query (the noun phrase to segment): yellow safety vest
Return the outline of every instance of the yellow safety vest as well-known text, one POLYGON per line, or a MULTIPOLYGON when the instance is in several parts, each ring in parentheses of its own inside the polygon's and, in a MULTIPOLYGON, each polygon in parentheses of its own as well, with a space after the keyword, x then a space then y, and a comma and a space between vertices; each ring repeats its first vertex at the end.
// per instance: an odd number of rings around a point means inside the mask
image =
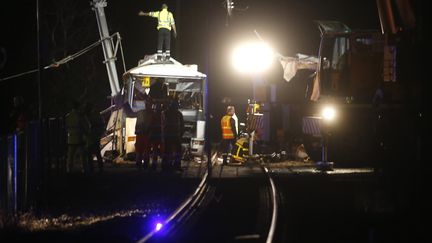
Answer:
POLYGON ((172 13, 167 10, 168 9, 163 9, 163 10, 155 12, 150 12, 149 14, 150 16, 158 19, 158 24, 157 28, 158 30, 161 28, 165 28, 169 30, 171 30, 171 25, 174 24, 175 24, 174 19, 172 13))
POLYGON ((230 120, 232 117, 228 115, 225 115, 221 120, 222 138, 225 139, 234 139, 234 132, 233 134, 230 120))

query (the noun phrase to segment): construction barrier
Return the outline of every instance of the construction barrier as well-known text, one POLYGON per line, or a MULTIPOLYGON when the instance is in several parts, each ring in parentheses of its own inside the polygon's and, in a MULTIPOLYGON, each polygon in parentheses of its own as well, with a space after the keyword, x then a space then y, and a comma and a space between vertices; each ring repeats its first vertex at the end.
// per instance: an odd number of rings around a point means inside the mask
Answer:
POLYGON ((322 119, 321 117, 307 116, 308 117, 303 117, 302 128, 303 133, 306 134, 318 137, 321 137, 321 125, 322 119))
POLYGON ((248 131, 252 131, 257 130, 263 127, 263 114, 252 114, 248 116, 247 125, 248 131))

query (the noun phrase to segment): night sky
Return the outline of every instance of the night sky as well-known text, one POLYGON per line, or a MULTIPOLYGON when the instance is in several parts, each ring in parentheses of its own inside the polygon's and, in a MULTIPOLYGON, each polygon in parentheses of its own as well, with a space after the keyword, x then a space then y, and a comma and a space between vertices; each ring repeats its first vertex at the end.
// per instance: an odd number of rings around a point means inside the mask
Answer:
MULTIPOLYGON (((414 242, 427 233, 426 229, 430 203, 426 196, 430 191, 427 181, 431 176, 425 158, 425 138, 429 109, 425 107, 426 82, 429 69, 423 61, 430 48, 429 40, 425 38, 426 8, 421 0, 411 0, 416 18, 415 28, 400 28, 396 34, 387 35, 389 43, 396 47, 397 82, 383 82, 383 98, 376 103, 347 102, 340 106, 340 119, 320 126, 322 137, 302 133, 303 117, 319 106, 305 99, 306 80, 311 71, 301 71, 288 83, 283 78, 283 69, 276 59, 271 68, 258 78, 235 72, 231 62, 231 51, 241 43, 258 40, 254 30, 278 53, 293 57, 298 53, 317 56, 320 36, 315 20, 341 21, 354 30, 381 30, 376 0, 234 0, 238 10, 228 19, 222 0, 107 0, 106 15, 110 33, 121 33, 126 70, 135 67, 144 56, 156 53, 157 35, 157 19, 137 16, 139 11, 159 11, 163 2, 167 4, 176 21, 178 38, 172 38, 171 53, 176 60, 184 64, 194 64, 208 77, 210 119, 205 141, 220 142, 220 120, 228 104, 222 102, 226 97, 231 99, 240 122, 246 122, 246 101, 253 97, 252 87, 255 80, 277 85, 277 102, 266 106, 269 119, 269 139, 257 140, 253 153, 262 155, 251 161, 269 165, 276 161, 295 158, 295 149, 304 144, 311 160, 295 161, 299 165, 277 164, 269 170, 275 175, 279 213, 283 236, 290 240, 347 238, 359 242, 388 242, 401 236, 397 241, 414 242), (324 170, 324 175, 312 168, 335 160, 335 173, 324 170), (357 166, 374 168, 365 174, 356 170, 357 166)), ((144 205, 158 208, 176 202, 185 185, 192 186, 194 180, 183 175, 201 175, 204 163, 189 167, 196 158, 187 161, 186 173, 172 178, 142 171, 128 175, 126 170, 121 170, 111 158, 115 153, 104 154, 107 167, 101 175, 80 174, 63 176, 59 164, 65 161, 65 145, 59 138, 65 134, 50 126, 34 127, 12 140, 3 140, 16 129, 10 120, 13 97, 22 96, 30 112, 30 119, 37 119, 39 106, 44 119, 62 117, 69 112, 73 101, 91 102, 99 112, 111 105, 111 92, 102 47, 98 46, 64 65, 43 71, 41 75, 42 100, 38 96, 37 72, 6 80, 9 76, 37 69, 39 48, 42 66, 47 66, 100 40, 96 17, 89 0, 40 0, 40 49, 37 44, 36 0, 3 1, 0 12, 0 109, 3 113, 0 128, 1 141, 8 141, 1 148, 9 153, 2 153, 3 172, 11 183, 3 183, 1 189, 5 188, 0 206, 11 208, 12 194, 18 202, 18 208, 32 206, 28 214, 23 214, 25 221, 45 210, 62 217, 79 213, 77 218, 98 217, 98 213, 124 204, 130 209, 144 205), (13 194, 9 186, 17 188, 13 194)), ((202 216, 220 216, 219 221, 207 218, 212 232, 221 226, 229 226, 224 233, 241 232, 235 239, 253 239, 258 231, 248 231, 233 217, 265 221, 271 218, 264 214, 254 217, 250 209, 264 213, 263 202, 270 197, 252 163, 245 163, 246 167, 227 166, 224 173, 243 178, 221 183, 216 178, 223 178, 222 169, 213 171, 212 179, 192 198, 195 203, 192 211, 202 216), (238 195, 249 202, 238 207, 238 195)), ((57 228, 44 232, 33 231, 23 237, 33 240, 38 237, 82 238, 94 234, 109 240, 119 232, 143 231, 144 218, 156 214, 162 219, 167 210, 143 208, 143 217, 130 214, 125 219, 109 218, 106 224, 95 221, 94 226, 63 231, 57 224, 63 222, 52 216, 57 228)), ((0 228, 16 221, 21 214, 10 214, 12 220, 4 220, 0 211, 0 228)), ((117 56, 117 69, 122 87, 123 61, 120 51, 117 56)), ((207 227, 189 214, 179 213, 199 225, 207 227)), ((46 218, 41 224, 49 225, 46 218)))
MULTIPOLYGON (((238 0, 234 2, 241 11, 235 11, 227 26, 226 13, 221 0, 184 0, 180 1, 132 0, 125 1, 110 0, 105 10, 111 34, 118 31, 122 37, 126 69, 134 67, 145 54, 156 53, 156 19, 136 16, 140 10, 147 11, 158 10, 163 2, 167 3, 175 18, 179 37, 171 42, 173 57, 184 64, 197 64, 199 71, 208 74, 210 85, 210 107, 215 113, 223 96, 236 97, 238 102, 245 102, 251 95, 251 78, 236 73, 230 65, 230 52, 237 44, 247 40, 257 40, 252 30, 257 30, 264 39, 279 53, 290 56, 300 53, 316 55, 319 41, 319 33, 313 20, 337 20, 345 23, 353 29, 380 29, 379 20, 375 0, 360 1, 326 0, 238 0)), ((88 100, 96 104, 97 108, 102 110, 109 105, 109 100, 105 97, 111 94, 103 60, 101 46, 59 68, 44 71, 42 85, 44 98, 42 108, 44 117, 57 116, 67 113, 68 105, 72 99, 88 100)), ((98 40, 99 36, 95 16, 88 1, 56 0, 41 1, 40 11, 41 33, 41 50, 43 66, 71 54, 98 40)), ((1 7, 0 20, 2 32, 0 36, 0 47, 7 56, 4 66, 0 66, 0 78, 37 68, 36 21, 36 1, 9 1, 6 7, 1 7)), ((22 77, 0 82, 2 110, 7 111, 14 95, 21 95, 30 103, 36 104, 37 100, 36 74, 31 74, 22 77)), ((294 80, 288 85, 283 82, 281 65, 275 62, 270 70, 262 78, 271 82, 278 83, 289 92, 301 94, 303 88, 298 80, 294 80)), ((124 73, 119 54, 118 69, 119 74, 124 73)), ((6 59, 3 53, 2 60, 6 59)))

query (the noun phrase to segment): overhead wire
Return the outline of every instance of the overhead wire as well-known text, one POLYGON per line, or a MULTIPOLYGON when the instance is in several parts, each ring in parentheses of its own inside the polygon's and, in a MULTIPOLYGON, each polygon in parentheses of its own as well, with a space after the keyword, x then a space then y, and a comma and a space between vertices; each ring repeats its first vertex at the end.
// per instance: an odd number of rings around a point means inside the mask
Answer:
MULTIPOLYGON (((122 58, 122 62, 125 73, 126 71, 125 62, 123 50, 121 40, 120 34, 117 32, 107 38, 101 39, 84 48, 73 54, 69 55, 58 61, 55 61, 49 65, 43 67, 44 70, 52 68, 56 68, 60 66, 61 65, 65 64, 86 53, 94 48, 100 44, 106 39, 111 39, 111 41, 115 35, 120 43, 120 47, 122 58)), ((0 78, 0 82, 1 82, 19 77, 29 74, 33 73, 38 72, 38 68, 27 71, 2 78, 0 78)))

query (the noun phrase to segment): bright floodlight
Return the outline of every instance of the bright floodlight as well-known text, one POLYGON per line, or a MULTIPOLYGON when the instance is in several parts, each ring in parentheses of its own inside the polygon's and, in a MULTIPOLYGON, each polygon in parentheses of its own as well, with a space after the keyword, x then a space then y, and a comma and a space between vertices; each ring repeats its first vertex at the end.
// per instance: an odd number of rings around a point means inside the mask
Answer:
POLYGON ((251 43, 243 45, 235 49, 232 54, 232 58, 233 64, 236 69, 241 72, 248 73, 258 73, 262 72, 266 70, 271 66, 274 56, 273 50, 269 46, 261 42, 256 43, 251 43))
POLYGON ((334 119, 336 115, 336 111, 333 107, 329 106, 325 107, 324 108, 322 111, 322 115, 323 119, 327 121, 331 121, 334 120, 334 119))

